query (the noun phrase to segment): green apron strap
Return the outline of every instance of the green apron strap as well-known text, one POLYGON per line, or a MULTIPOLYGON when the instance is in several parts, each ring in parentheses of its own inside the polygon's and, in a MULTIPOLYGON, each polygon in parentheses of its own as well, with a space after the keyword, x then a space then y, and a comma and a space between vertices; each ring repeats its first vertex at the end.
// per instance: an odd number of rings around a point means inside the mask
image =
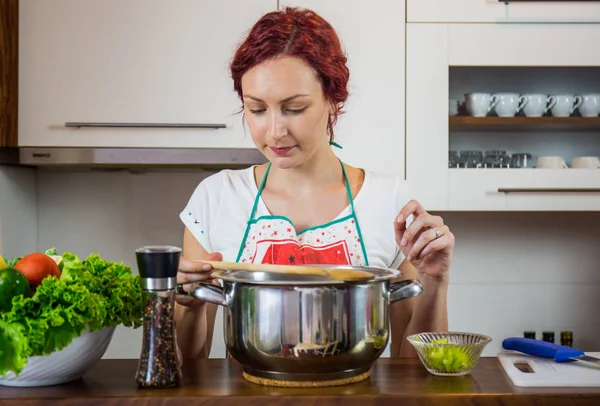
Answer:
POLYGON ((254 219, 254 215, 256 211, 259 201, 262 192, 266 183, 267 177, 269 173, 271 167, 271 163, 269 163, 260 185, 258 189, 257 195, 256 195, 251 213, 248 222, 252 221, 254 219))
POLYGON ((369 266, 369 262, 365 246, 364 245, 364 241, 360 227, 359 222, 356 216, 353 200, 352 192, 350 187, 350 183, 348 179, 346 170, 344 164, 340 161, 345 179, 346 186, 348 197, 349 198, 352 212, 351 216, 352 216, 355 222, 358 236, 360 240, 360 243, 366 265, 369 266))
POLYGON ((345 180, 345 182, 348 198, 350 202, 350 203, 353 215, 355 211, 354 209, 353 198, 351 189, 346 170, 344 164, 343 164, 340 159, 340 162, 345 180))
POLYGON ((244 247, 244 243, 246 240, 250 231, 252 221, 253 221, 254 217, 260 198, 263 189, 266 182, 267 176, 269 172, 271 167, 271 162, 269 164, 258 189, 258 191, 254 201, 253 207, 249 218, 247 222, 245 233, 239 248, 237 257, 235 262, 239 262, 240 259, 243 252, 244 247))

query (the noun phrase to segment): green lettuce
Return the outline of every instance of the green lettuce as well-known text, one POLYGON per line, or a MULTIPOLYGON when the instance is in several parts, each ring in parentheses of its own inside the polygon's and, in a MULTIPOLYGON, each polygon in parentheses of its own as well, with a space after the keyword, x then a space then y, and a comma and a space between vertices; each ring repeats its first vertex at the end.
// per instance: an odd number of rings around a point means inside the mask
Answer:
MULTIPOLYGON (((109 262, 102 259, 96 254, 92 254, 83 262, 73 253, 63 253, 62 258, 63 269, 60 278, 52 276, 45 278, 30 297, 19 296, 14 298, 11 311, 0 314, 0 375, 4 375, 9 371, 18 374, 24 367, 28 356, 47 355, 64 348, 70 344, 72 340, 86 330, 91 332, 120 325, 137 328, 142 324, 143 305, 142 301, 139 276, 133 276, 130 268, 121 263, 109 262)), ((56 251, 48 250, 47 255, 56 255, 56 251)))
POLYGON ((5 261, 8 268, 9 267, 14 268, 15 264, 22 258, 14 258, 10 259, 6 259, 5 261))
POLYGON ((0 321, 0 370, 5 377, 6 371, 21 371, 27 362, 26 351, 27 353, 27 345, 24 334, 20 329, 20 325, 16 323, 10 324, 0 321))

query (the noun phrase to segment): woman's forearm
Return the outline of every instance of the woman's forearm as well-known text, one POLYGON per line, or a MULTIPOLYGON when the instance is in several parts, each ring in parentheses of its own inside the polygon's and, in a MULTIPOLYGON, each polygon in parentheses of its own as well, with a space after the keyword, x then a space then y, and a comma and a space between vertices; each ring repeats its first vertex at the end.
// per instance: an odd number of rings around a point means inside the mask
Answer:
POLYGON ((210 351, 210 342, 212 341, 207 339, 208 335, 208 311, 209 304, 202 302, 197 302, 189 306, 185 306, 177 304, 175 312, 177 340, 183 360, 187 359, 208 358, 210 351))
POLYGON ((447 297, 448 287, 448 277, 443 278, 445 279, 440 280, 428 278, 424 278, 420 281, 423 286, 423 291, 417 298, 413 311, 412 316, 405 330, 400 349, 399 357, 417 357, 416 352, 412 346, 406 339, 407 336, 418 333, 436 331, 448 331, 448 325, 447 297))

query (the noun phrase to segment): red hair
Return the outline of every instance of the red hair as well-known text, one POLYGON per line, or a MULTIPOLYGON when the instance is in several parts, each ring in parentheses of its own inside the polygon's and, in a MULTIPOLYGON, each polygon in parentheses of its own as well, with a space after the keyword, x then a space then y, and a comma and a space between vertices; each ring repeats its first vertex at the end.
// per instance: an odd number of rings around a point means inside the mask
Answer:
POLYGON ((245 40, 237 49, 230 65, 231 74, 234 82, 234 88, 243 103, 243 95, 241 83, 242 76, 253 67, 263 62, 282 56, 292 56, 300 58, 310 65, 317 73, 326 99, 334 108, 334 114, 329 117, 327 127, 330 136, 333 140, 333 127, 342 111, 348 95, 349 70, 346 65, 347 60, 336 32, 330 24, 315 12, 310 10, 291 7, 282 10, 267 13, 258 20, 252 28, 245 40))

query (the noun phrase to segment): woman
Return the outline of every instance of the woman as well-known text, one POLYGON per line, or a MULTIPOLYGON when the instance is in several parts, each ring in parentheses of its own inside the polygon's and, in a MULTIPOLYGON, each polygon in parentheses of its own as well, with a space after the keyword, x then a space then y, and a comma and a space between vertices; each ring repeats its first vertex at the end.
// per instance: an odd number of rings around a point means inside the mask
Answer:
MULTIPOLYGON (((335 123, 348 95, 349 70, 336 33, 328 23, 312 11, 289 8, 267 14, 258 21, 235 53, 231 66, 234 87, 243 104, 243 115, 255 144, 268 159, 269 163, 243 170, 224 170, 203 180, 194 192, 181 216, 185 225, 183 255, 177 279, 186 291, 191 283, 211 281, 211 267, 201 260, 217 260, 277 264, 332 263, 399 268, 403 279, 418 278, 425 289, 420 296, 391 305, 392 356, 415 356, 413 349, 404 339, 407 335, 424 331, 448 330, 446 300, 454 238, 442 218, 428 214, 417 201, 411 200, 408 187, 401 177, 372 173, 341 162, 332 150, 335 123)), ((209 356, 217 307, 183 295, 178 297, 177 318, 178 341, 184 360, 209 356)))

